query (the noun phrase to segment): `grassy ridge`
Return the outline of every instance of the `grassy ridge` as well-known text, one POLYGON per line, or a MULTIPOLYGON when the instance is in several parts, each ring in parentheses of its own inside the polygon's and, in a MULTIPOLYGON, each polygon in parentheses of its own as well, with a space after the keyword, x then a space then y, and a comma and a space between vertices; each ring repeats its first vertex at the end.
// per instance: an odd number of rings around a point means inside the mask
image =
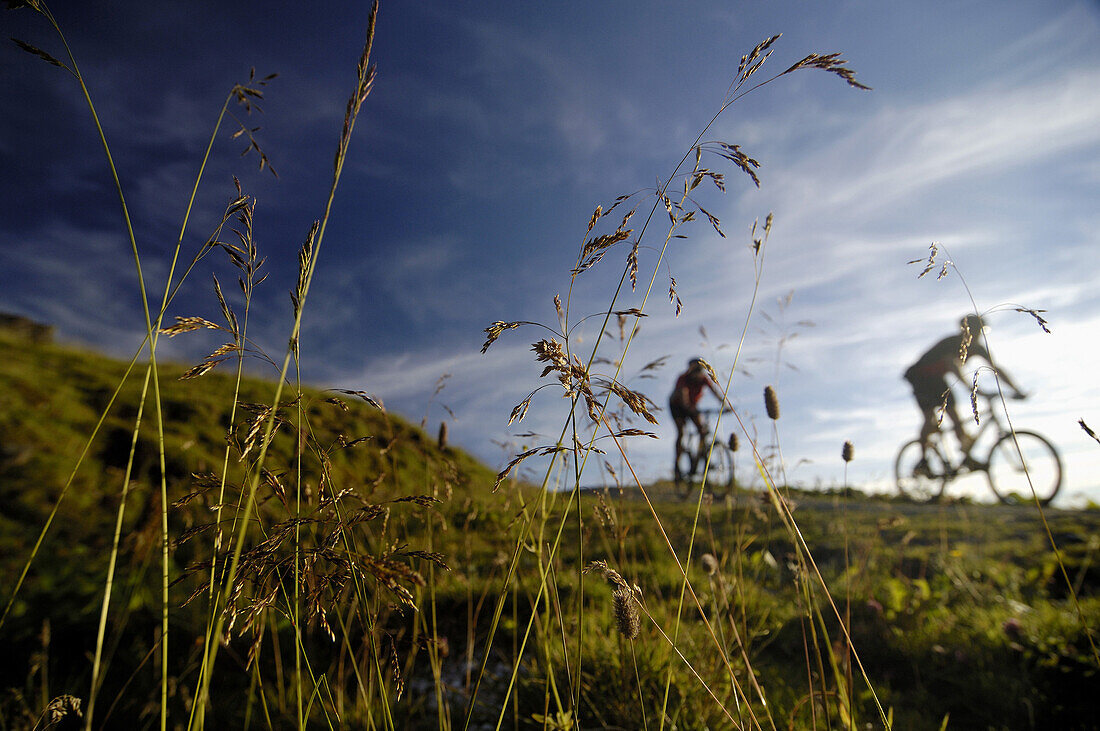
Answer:
MULTIPOLYGON (((0 684, 25 696, 48 679, 74 695, 85 696, 90 677, 87 656, 95 646, 95 627, 141 385, 140 375, 130 375, 92 443, 4 626, 4 642, 19 660, 2 664, 0 684), (40 657, 53 672, 38 668, 40 657)), ((0 347, 7 356, 0 364, 0 580, 6 602, 55 501, 126 370, 126 364, 95 353, 27 338, 0 328, 0 347)), ((350 487, 359 506, 437 492, 451 498, 474 491, 486 493, 494 474, 459 449, 438 450, 420 429, 345 394, 305 389, 301 397, 308 426, 299 431, 291 422, 294 406, 289 404, 269 450, 269 473, 258 519, 271 525, 286 517, 293 499, 282 483, 294 478, 298 440, 314 459, 302 462, 303 499, 319 514, 324 499, 331 501, 333 486, 350 487)), ((185 368, 171 365, 162 368, 162 405, 165 421, 165 457, 169 501, 188 501, 171 509, 170 532, 178 538, 211 521, 216 501, 210 475, 221 471, 227 440, 232 446, 226 503, 238 502, 251 466, 238 461, 257 413, 239 413, 236 429, 226 434, 235 386, 232 375, 213 372, 195 380, 178 381, 185 368)), ((124 586, 116 587, 114 603, 123 614, 112 621, 115 647, 123 654, 118 665, 132 669, 148 662, 149 636, 155 634, 159 600, 156 587, 160 526, 159 469, 155 428, 147 411, 134 452, 134 464, 124 520, 120 571, 126 575, 124 586)), ((182 604, 200 582, 192 564, 200 558, 196 540, 173 545, 171 577, 181 581, 173 590, 174 605, 182 604)), ((243 379, 238 398, 243 405, 270 402, 274 384, 253 378, 243 379)), ((201 638, 204 619, 197 603, 173 617, 183 632, 201 638)), ((128 678, 123 675, 112 683, 117 691, 128 678)))
MULTIPOLYGON (((1026 728, 1026 714, 1036 714, 1039 726, 1089 727, 1087 688, 1097 680, 1083 635, 1032 512, 1025 508, 960 504, 921 507, 849 494, 792 494, 796 516, 880 697, 891 710, 895 728, 927 728, 949 714, 954 727, 1026 728)), ((412 561, 432 583, 414 588, 418 612, 401 611, 378 590, 380 635, 392 641, 407 690, 393 710, 397 726, 436 727, 439 698, 458 716, 469 693, 507 556, 517 540, 521 514, 559 516, 566 497, 555 494, 535 504, 536 493, 512 485, 490 494, 493 473, 457 450, 439 451, 420 430, 364 404, 326 402, 333 394, 305 391, 311 446, 371 437, 353 447, 332 452, 327 482, 351 488, 361 504, 380 504, 405 495, 432 495, 441 502, 428 506, 389 503, 388 526, 359 531, 366 546, 392 540, 442 553, 450 569, 429 571, 424 560, 412 561), (436 651, 446 692, 434 697, 429 645, 436 651), (436 639, 426 640, 431 615, 436 639)), ((53 694, 85 694, 96 616, 139 383, 131 379, 103 425, 4 629, 10 661, 4 664, 5 722, 14 727, 53 694)), ((817 668, 806 669, 808 634, 792 540, 760 494, 744 493, 707 505, 691 580, 734 657, 743 646, 780 725, 811 726, 806 673, 819 685, 817 668)), ((0 532, 3 585, 17 575, 57 493, 126 365, 95 354, 0 333, 0 346, 11 356, 0 365, 0 532)), ((121 703, 106 721, 141 717, 155 690, 151 671, 129 677, 150 651, 157 626, 156 537, 159 531, 155 447, 142 437, 125 525, 124 558, 128 576, 115 599, 121 612, 111 618, 112 657, 101 698, 121 703)), ((566 648, 581 638, 581 705, 574 711, 584 727, 640 724, 637 685, 659 698, 671 651, 650 622, 643 621, 633 654, 615 630, 610 588, 591 573, 583 581, 588 618, 582 634, 565 619, 566 648)), ((586 545, 584 561, 601 558, 642 588, 646 610, 668 630, 681 579, 637 494, 612 488, 582 494, 583 540, 564 542, 554 562, 556 601, 566 603, 579 593, 575 546, 586 545)), ((220 468, 233 383, 214 372, 197 381, 175 381, 182 368, 166 367, 162 382, 170 501, 192 493, 198 475, 220 468)), ((727 720, 700 683, 728 702, 730 690, 697 616, 690 613, 678 646, 694 668, 680 664, 673 679, 670 715, 681 728, 721 727, 727 720)), ((526 728, 565 718, 547 705, 547 677, 568 689, 577 659, 548 644, 527 652, 507 718, 526 728)), ((1093 621, 1100 616, 1100 573, 1095 542, 1100 517, 1092 512, 1052 512, 1050 517, 1081 600, 1093 621)), ((493 701, 500 696, 540 584, 537 571, 520 570, 507 602, 483 701, 483 721, 495 721, 493 701)), ((273 727, 294 721, 285 690, 287 667, 274 659, 295 641, 288 625, 277 622, 263 635, 276 644, 257 663, 273 727)), ((180 713, 194 677, 194 644, 202 639, 200 600, 172 614, 178 652, 171 663, 180 713)), ((355 719, 353 678, 339 675, 340 653, 315 619, 303 635, 317 673, 327 673, 347 719, 355 719)), ((659 516, 678 552, 685 550, 693 506, 674 500, 664 486, 654 485, 659 516)), ((224 662, 223 689, 249 690, 249 637, 237 635, 224 662)), ((208 519, 212 500, 202 494, 171 513, 172 533, 178 535, 208 519)), ((294 434, 284 426, 272 446, 272 465, 293 465, 294 434)), ((243 708, 222 693, 214 701, 214 718, 241 723, 243 708)), ((174 580, 201 551, 185 542, 172 551, 174 580)), ((263 403, 273 384, 246 379, 240 401, 263 403)), ((853 676, 834 617, 824 617, 845 676, 853 676)), ((856 679, 855 708, 864 720, 874 721, 874 707, 856 679)), ((172 589, 173 605, 181 605, 198 584, 193 574, 172 589)), ((265 494, 260 516, 276 525, 278 497, 265 494)), ((319 473, 307 470, 304 480, 316 510, 319 473)), ((544 543, 531 540, 525 550, 536 554, 544 543)))

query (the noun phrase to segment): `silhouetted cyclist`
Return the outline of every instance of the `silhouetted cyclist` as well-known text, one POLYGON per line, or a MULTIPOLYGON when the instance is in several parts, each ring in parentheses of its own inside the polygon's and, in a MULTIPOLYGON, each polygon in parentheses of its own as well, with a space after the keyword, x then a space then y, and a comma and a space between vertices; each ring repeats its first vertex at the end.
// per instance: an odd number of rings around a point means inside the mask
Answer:
MULTIPOLYGON (((694 425, 700 436, 700 443, 705 444, 709 428, 699 412, 698 404, 702 397, 704 388, 709 389, 719 401, 723 403, 723 397, 717 386, 709 375, 700 358, 694 358, 689 361, 687 370, 678 377, 669 399, 670 412, 674 420, 676 431, 674 470, 675 479, 677 483, 681 482, 683 476, 680 469, 680 458, 685 452, 683 441, 686 423, 690 420, 694 425)), ((694 461, 698 455, 689 455, 694 470, 694 461)))
MULTIPOLYGON (((965 352, 967 357, 978 356, 993 365, 990 356, 980 341, 981 333, 984 324, 979 316, 970 313, 960 321, 960 331, 939 341, 905 372, 904 377, 910 384, 924 420, 919 438, 925 457, 931 436, 939 431, 939 420, 935 411, 942 407, 952 423, 953 431, 964 453, 968 453, 973 444, 973 438, 964 430, 946 375, 951 374, 962 382, 968 382, 962 370, 964 349, 964 342, 968 342, 965 352)), ((998 377, 1012 389, 1014 398, 1025 398, 1023 394, 1004 370, 997 369, 998 377)), ((927 468, 926 460, 923 456, 916 469, 927 468)))

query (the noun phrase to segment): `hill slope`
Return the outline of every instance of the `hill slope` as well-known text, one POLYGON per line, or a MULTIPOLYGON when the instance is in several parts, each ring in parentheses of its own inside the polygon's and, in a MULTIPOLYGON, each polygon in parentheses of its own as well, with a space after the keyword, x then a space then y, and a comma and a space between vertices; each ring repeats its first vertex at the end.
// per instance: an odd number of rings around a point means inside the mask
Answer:
MULTIPOLYGON (((119 573, 122 578, 113 602, 124 614, 116 628, 120 636, 153 630, 160 600, 157 592, 161 536, 160 461, 156 428, 157 410, 150 386, 136 443, 133 438, 145 370, 140 361, 126 377, 128 364, 7 327, 0 331, 0 466, 0 609, 4 609, 59 496, 65 495, 1 631, 2 642, 20 658, 0 670, 0 687, 18 686, 32 667, 43 632, 52 635, 56 655, 77 662, 71 681, 88 682, 84 657, 94 649, 95 630, 127 467, 133 455, 121 531, 119 573)), ((299 402, 288 386, 257 496, 259 523, 274 526, 295 514, 296 484, 301 484, 302 517, 318 527, 332 516, 335 492, 349 512, 410 497, 448 499, 488 492, 496 475, 461 450, 439 447, 419 429, 351 394, 304 389, 299 402)), ((260 439, 252 428, 262 424, 274 394, 273 383, 247 377, 240 381, 234 429, 229 429, 237 388, 231 362, 224 372, 179 381, 184 367, 169 364, 160 368, 166 487, 170 508, 169 533, 172 538, 170 577, 183 582, 172 590, 173 604, 182 604, 195 587, 196 541, 179 542, 204 525, 213 534, 212 518, 220 504, 236 508, 246 493, 260 439)), ((234 513, 226 510, 223 519, 227 533, 234 513)), ((180 622, 198 622, 201 618, 182 613, 180 622)))
MULTIPOLYGON (((111 538, 104 528, 112 518, 129 457, 145 368, 141 362, 134 367, 90 444, 89 439, 127 371, 127 364, 94 353, 25 338, 21 334, 0 327, 0 432, 0 499, 4 556, 19 554, 16 536, 38 529, 87 444, 88 449, 59 512, 58 528, 67 538, 98 551, 100 539, 111 538)), ((368 405, 354 395, 305 388, 301 400, 305 423, 300 434, 303 446, 316 455, 325 454, 326 481, 352 488, 365 499, 383 490, 387 495, 430 493, 439 479, 435 468, 446 463, 450 487, 492 486, 493 473, 461 450, 437 448, 433 440, 401 418, 368 405)), ((230 445, 229 468, 239 467, 241 451, 248 443, 248 431, 271 402, 275 388, 272 383, 245 376, 240 383, 236 429, 226 437, 234 401, 235 379, 231 373, 213 372, 194 380, 178 380, 185 368, 167 364, 160 372, 166 474, 169 500, 176 500, 191 490, 195 475, 221 471, 230 445)), ((140 525, 150 512, 152 487, 160 485, 155 408, 151 386, 134 452, 129 527, 140 525)), ((294 462, 296 406, 290 387, 284 391, 283 422, 271 447, 269 460, 285 469, 294 462)), ((319 470, 306 459, 304 487, 307 497, 318 491, 319 470)))

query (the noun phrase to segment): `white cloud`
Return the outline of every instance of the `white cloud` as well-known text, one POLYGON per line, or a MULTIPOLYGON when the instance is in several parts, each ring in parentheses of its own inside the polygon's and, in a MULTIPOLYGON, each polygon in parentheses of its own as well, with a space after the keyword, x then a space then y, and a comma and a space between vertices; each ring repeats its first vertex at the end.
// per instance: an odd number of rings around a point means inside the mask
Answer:
POLYGON ((804 161, 771 173, 765 194, 775 208, 796 216, 796 222, 823 217, 881 218, 891 205, 927 189, 981 173, 1006 172, 1027 165, 1035 165, 1065 151, 1100 144, 1100 70, 1082 68, 1065 71, 1060 77, 1039 79, 1026 86, 1012 89, 989 87, 921 105, 884 108, 866 121, 856 122, 851 132, 804 161))

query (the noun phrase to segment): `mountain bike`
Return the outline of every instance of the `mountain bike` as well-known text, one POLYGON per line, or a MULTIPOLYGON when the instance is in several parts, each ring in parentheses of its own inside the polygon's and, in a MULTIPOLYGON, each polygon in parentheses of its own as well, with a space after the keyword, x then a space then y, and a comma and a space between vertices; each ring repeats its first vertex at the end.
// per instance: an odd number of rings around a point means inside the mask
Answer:
POLYGON ((977 392, 974 399, 977 409, 979 428, 969 449, 963 450, 955 445, 954 434, 946 440, 942 429, 930 438, 927 450, 922 450, 920 441, 916 439, 905 444, 898 453, 895 464, 896 483, 900 495, 916 501, 927 502, 939 499, 950 482, 969 473, 984 472, 990 488, 1000 501, 1007 504, 1030 502, 1036 497, 1043 506, 1049 504, 1057 494, 1062 482, 1062 463, 1057 450, 1044 436, 1032 431, 1010 431, 1002 422, 995 407, 999 398, 996 393, 977 392))
POLYGON ((711 451, 712 435, 709 422, 711 417, 720 414, 719 409, 701 409, 699 412, 707 429, 706 433, 702 435, 691 426, 685 425, 684 443, 685 449, 677 465, 676 473, 683 476, 676 480, 676 487, 679 496, 685 499, 696 493, 697 485, 695 477, 697 473, 701 479, 706 468, 706 485, 712 494, 723 497, 729 493, 736 484, 734 469, 734 454, 737 448, 736 433, 731 433, 728 440, 716 439, 711 451), (710 454, 709 466, 707 460, 708 450, 710 454))

